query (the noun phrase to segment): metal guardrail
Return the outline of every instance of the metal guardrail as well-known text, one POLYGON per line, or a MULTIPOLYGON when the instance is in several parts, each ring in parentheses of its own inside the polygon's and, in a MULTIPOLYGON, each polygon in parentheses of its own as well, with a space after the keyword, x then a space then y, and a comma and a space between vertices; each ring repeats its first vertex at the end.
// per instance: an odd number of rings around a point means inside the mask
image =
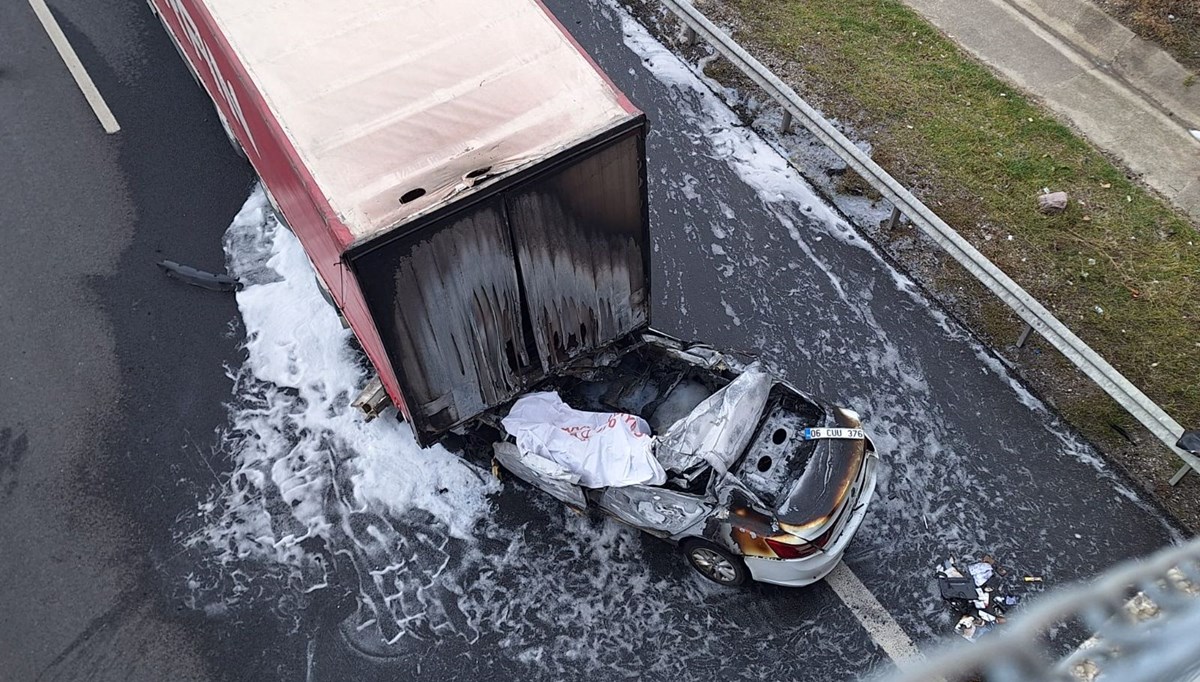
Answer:
POLYGON ((683 0, 659 0, 682 21, 688 41, 698 35, 779 103, 784 109, 784 131, 797 119, 894 206, 893 220, 897 210, 903 214, 1016 313, 1032 329, 1038 332, 1153 434, 1186 463, 1170 480, 1173 486, 1192 468, 1200 473, 1200 458, 1174 446, 1184 431, 1180 425, 1058 320, 1054 315, 997 267, 841 133, 792 89, 715 25, 690 3, 683 0))

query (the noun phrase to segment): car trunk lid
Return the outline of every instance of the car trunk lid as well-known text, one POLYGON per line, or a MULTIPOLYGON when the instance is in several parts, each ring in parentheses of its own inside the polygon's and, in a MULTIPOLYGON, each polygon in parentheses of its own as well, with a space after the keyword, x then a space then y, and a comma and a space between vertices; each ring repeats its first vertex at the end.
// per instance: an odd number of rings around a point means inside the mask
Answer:
MULTIPOLYGON (((851 493, 862 473, 867 451, 867 439, 830 438, 817 440, 804 471, 781 499, 776 511, 780 529, 812 541, 814 533, 834 532, 844 516, 843 511, 853 502, 851 493)), ((834 408, 827 417, 824 425, 829 427, 860 428, 861 423, 857 416, 848 410, 834 408)))

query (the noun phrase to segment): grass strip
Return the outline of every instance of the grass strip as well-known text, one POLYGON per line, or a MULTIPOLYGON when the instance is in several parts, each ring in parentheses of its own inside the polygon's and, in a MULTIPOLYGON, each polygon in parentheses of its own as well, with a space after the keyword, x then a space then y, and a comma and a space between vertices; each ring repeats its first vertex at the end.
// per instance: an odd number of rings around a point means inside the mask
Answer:
MULTIPOLYGON (((874 160, 911 188, 945 220, 1049 308, 1076 333, 1182 424, 1200 425, 1200 235, 1186 218, 1135 182, 1080 137, 970 57, 904 4, 890 0, 725 0, 737 12, 755 42, 802 69, 803 87, 817 93, 825 108, 837 110, 859 130, 869 131, 874 160), (1070 194, 1070 207, 1061 215, 1045 216, 1036 211, 1036 199, 1046 189, 1070 194)), ((1113 420, 1111 412, 1093 403, 1060 406, 1082 429, 1089 419, 1113 420)))

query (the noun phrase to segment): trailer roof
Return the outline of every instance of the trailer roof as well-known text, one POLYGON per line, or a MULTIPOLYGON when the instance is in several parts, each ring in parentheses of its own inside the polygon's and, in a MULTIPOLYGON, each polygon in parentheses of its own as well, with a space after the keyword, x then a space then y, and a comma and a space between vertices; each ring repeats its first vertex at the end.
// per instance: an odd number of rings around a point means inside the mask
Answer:
POLYGON ((471 190, 475 172, 488 168, 485 178, 505 174, 610 128, 636 112, 536 0, 204 0, 210 11, 337 215, 359 242, 471 190), (424 190, 420 197, 404 203, 400 199, 424 190))

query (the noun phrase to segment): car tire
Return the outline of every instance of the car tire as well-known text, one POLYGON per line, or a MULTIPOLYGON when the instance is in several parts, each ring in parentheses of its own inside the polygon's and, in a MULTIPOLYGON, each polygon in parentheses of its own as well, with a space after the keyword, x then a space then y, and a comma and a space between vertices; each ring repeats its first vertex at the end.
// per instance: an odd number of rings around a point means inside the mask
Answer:
POLYGON ((719 545, 699 538, 692 538, 682 542, 680 546, 692 568, 709 580, 728 587, 736 587, 745 584, 749 578, 749 572, 742 559, 719 545))

